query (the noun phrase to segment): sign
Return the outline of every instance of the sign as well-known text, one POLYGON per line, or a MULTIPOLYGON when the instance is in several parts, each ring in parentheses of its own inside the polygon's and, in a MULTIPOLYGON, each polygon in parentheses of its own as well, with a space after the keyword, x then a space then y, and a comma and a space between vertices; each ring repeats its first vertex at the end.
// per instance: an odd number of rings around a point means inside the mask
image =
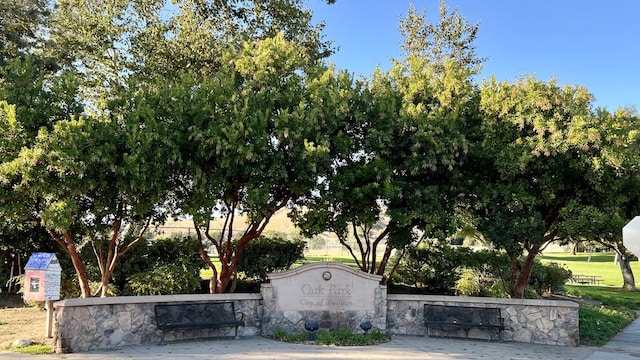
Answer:
POLYGON ((276 301, 276 310, 295 311, 325 311, 332 310, 336 311, 355 310, 375 311, 375 294, 380 285, 380 276, 368 274, 351 268, 345 265, 332 263, 314 263, 305 265, 299 268, 282 273, 269 275, 271 285, 277 294, 276 301))
POLYGON ((640 257, 640 216, 637 216, 633 219, 623 227, 623 243, 626 248, 632 252, 636 256, 640 257))

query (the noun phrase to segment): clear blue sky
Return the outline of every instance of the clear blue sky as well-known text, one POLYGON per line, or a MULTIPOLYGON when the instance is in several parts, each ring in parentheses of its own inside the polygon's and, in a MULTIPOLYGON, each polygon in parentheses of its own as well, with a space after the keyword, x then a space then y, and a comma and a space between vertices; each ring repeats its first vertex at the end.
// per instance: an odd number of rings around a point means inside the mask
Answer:
MULTIPOLYGON (((555 76, 560 84, 585 85, 595 97, 595 105, 605 107, 612 111, 621 106, 633 106, 640 110, 640 0, 530 0, 526 1, 490 0, 448 0, 447 4, 452 10, 456 8, 472 24, 480 23, 476 47, 479 56, 487 59, 480 77, 487 79, 494 75, 499 80, 514 80, 521 76, 534 75, 539 79, 547 81, 555 76)), ((326 22, 325 34, 339 49, 330 59, 341 69, 346 69, 357 75, 369 76, 379 64, 383 70, 390 67, 390 58, 401 58, 400 47, 402 38, 398 30, 398 21, 406 15, 410 2, 421 12, 426 9, 429 21, 437 21, 439 0, 337 0, 335 4, 327 5, 325 0, 307 0, 307 4, 314 12, 314 22, 326 22)))

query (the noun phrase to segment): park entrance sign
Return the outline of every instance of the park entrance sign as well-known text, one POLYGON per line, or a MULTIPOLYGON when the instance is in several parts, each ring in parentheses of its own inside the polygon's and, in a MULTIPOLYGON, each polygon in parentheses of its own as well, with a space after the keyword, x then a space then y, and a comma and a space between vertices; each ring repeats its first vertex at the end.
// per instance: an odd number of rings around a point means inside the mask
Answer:
POLYGON ((623 227, 623 243, 626 248, 632 252, 636 256, 640 257, 640 216, 636 216, 635 218, 628 223, 623 227))
POLYGON ((262 285, 261 291, 263 299, 263 333, 270 336, 278 328, 297 333, 305 329, 305 324, 310 322, 317 323, 321 329, 332 329, 347 328, 358 332, 360 324, 369 323, 383 331, 386 326, 386 286, 380 284, 382 277, 362 272, 342 264, 326 262, 318 262, 304 265, 296 269, 269 275, 270 282, 262 285))

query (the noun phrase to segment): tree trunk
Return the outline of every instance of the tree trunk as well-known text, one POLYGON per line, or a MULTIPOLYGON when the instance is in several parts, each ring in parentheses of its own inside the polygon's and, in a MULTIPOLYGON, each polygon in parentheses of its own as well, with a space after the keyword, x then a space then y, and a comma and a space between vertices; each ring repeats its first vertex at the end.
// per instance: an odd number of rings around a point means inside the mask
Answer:
POLYGON ((74 243, 72 234, 66 231, 60 234, 53 229, 48 229, 49 233, 53 238, 65 251, 70 257, 78 278, 80 287, 81 295, 82 298, 90 298, 92 295, 85 266, 80 258, 74 243))
POLYGON ((526 289, 536 256, 540 253, 540 246, 533 246, 529 251, 525 260, 521 265, 519 270, 520 270, 515 283, 510 290, 510 294, 512 298, 521 299, 523 298, 526 289))
POLYGON ((619 264, 623 279, 623 289, 629 291, 634 292, 638 291, 635 284, 634 274, 632 272, 630 260, 631 256, 628 254, 619 254, 619 264))
POLYGON ((377 275, 385 276, 384 275, 385 271, 393 249, 391 246, 387 245, 385 248, 385 251, 383 255, 377 270, 377 275))
MULTIPOLYGON (((194 226, 196 233, 198 243, 198 250, 201 258, 213 272, 212 276, 209 282, 209 292, 212 294, 217 292, 215 291, 219 288, 218 279, 218 272, 216 267, 209 257, 207 252, 203 245, 204 239, 202 232, 196 222, 194 220, 194 226)), ((218 253, 220 253, 221 249, 218 249, 218 253)))

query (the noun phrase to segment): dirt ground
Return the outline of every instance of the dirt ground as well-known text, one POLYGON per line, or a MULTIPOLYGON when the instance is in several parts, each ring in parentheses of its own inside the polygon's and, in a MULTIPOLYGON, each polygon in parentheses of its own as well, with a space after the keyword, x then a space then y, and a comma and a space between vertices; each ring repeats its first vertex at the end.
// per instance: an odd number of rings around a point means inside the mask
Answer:
POLYGON ((18 339, 30 339, 33 343, 53 345, 53 338, 46 338, 46 311, 42 308, 26 306, 20 296, 0 294, 0 349, 6 348, 14 341, 18 339))

